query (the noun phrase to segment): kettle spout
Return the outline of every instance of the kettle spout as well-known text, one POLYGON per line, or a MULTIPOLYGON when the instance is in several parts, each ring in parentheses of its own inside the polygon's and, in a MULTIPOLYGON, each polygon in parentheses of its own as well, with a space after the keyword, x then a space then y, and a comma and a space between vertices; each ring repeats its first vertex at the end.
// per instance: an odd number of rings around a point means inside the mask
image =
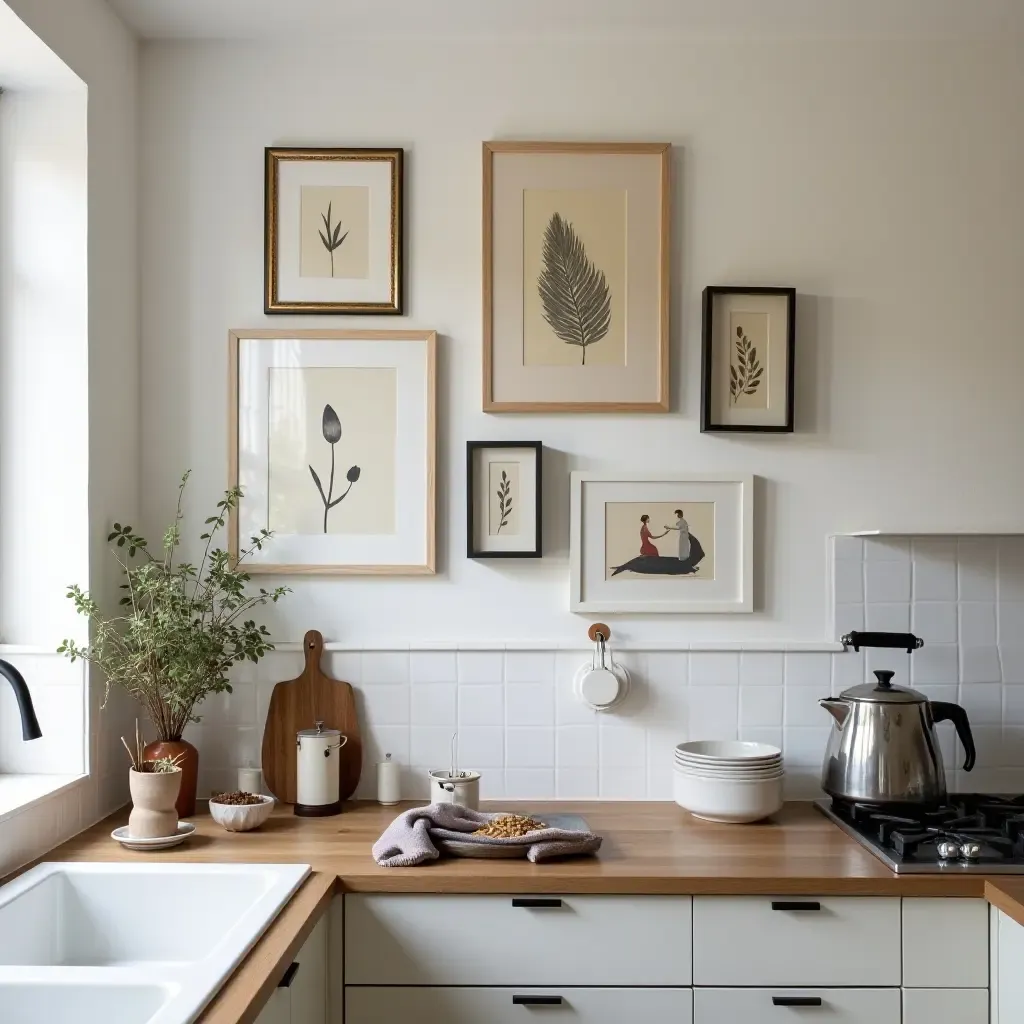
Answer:
POLYGON ((838 729, 842 729, 849 714, 850 710, 849 704, 844 701, 832 698, 819 699, 819 704, 832 716, 838 729))

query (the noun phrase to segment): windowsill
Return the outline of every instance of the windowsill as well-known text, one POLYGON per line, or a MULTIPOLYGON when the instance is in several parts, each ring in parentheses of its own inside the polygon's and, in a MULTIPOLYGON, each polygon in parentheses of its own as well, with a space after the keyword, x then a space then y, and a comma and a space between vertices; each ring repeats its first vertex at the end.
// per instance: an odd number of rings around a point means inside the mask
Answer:
POLYGON ((64 790, 77 786, 87 779, 88 775, 54 774, 11 774, 0 776, 0 823, 15 816, 31 806, 64 790))

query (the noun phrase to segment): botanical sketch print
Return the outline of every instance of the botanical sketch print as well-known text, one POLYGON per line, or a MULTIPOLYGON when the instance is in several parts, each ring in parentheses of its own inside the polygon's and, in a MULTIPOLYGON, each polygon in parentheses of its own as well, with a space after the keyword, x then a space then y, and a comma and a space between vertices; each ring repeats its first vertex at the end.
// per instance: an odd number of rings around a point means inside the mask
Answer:
POLYGON ((730 315, 730 405, 738 408, 757 409, 767 409, 769 405, 769 392, 767 370, 769 363, 769 314, 764 312, 732 311, 730 315))
POLYGON ((526 189, 523 194, 524 324, 523 365, 577 366, 626 365, 625 317, 626 307, 626 191, 610 189, 546 190, 526 189))
POLYGON ((393 367, 307 367, 303 368, 272 368, 269 372, 269 433, 268 528, 280 534, 395 534, 400 481, 396 481, 397 377, 393 367))
POLYGON ((681 499, 677 502, 610 502, 605 504, 605 552, 606 578, 679 577, 685 579, 714 580, 715 547, 714 502, 689 502, 681 499))
POLYGON ((366 279, 369 274, 369 224, 370 190, 364 186, 302 186, 300 218, 300 277, 366 279))
POLYGON ((488 519, 488 531, 491 536, 514 536, 519 534, 520 479, 520 465, 516 462, 489 462, 488 467, 489 486, 488 519))

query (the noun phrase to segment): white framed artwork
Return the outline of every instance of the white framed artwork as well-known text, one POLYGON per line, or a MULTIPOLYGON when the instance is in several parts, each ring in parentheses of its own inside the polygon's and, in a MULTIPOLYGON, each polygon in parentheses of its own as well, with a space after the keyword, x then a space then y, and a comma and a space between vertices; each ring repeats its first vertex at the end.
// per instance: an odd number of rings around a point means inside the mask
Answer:
POLYGON ((570 607, 572 611, 631 613, 747 613, 753 611, 753 476, 692 476, 622 473, 573 472, 571 480, 570 561, 570 607))
POLYGON ((230 523, 230 553, 234 559, 262 529, 273 535, 247 558, 250 573, 427 574, 435 572, 435 384, 436 338, 434 332, 398 331, 286 331, 255 330, 229 332, 230 484, 242 492, 230 523))

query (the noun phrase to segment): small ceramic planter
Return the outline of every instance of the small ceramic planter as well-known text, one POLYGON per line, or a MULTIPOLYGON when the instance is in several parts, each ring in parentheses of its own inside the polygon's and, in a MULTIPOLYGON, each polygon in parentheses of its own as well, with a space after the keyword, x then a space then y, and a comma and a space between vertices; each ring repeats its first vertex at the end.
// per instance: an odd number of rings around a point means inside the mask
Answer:
POLYGON ((178 815, 175 805, 178 795, 183 773, 179 767, 170 772, 148 773, 129 769, 130 789, 133 805, 129 820, 129 836, 133 839, 154 839, 173 835, 177 829, 178 815))

